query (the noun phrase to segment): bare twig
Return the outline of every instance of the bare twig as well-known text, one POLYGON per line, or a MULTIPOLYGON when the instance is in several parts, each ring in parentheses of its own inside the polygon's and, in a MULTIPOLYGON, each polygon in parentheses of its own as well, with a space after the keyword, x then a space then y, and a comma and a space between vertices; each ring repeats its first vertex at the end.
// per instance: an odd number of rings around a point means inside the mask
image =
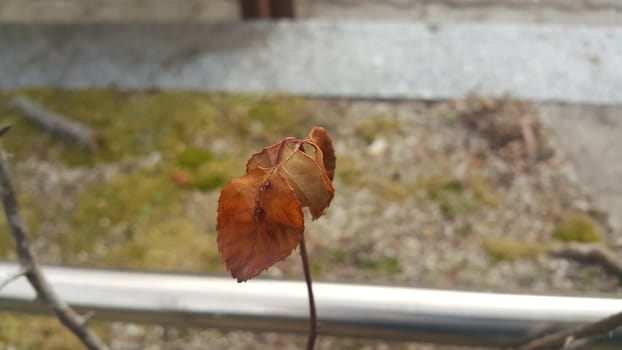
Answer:
POLYGON ((21 267, 25 271, 25 275, 28 280, 37 293, 38 299, 47 304, 56 316, 88 349, 95 350, 99 350, 107 348, 97 336, 87 328, 83 327, 83 322, 82 317, 78 314, 57 295, 43 275, 33 251, 30 247, 27 237, 27 232, 21 215, 19 209, 15 193, 7 170, 4 151, 0 145, 0 194, 3 204, 7 222, 11 230, 16 243, 16 249, 21 267))
POLYGON ((100 146, 101 142, 100 138, 91 131, 87 126, 45 109, 44 107, 24 96, 18 96, 12 101, 16 108, 31 120, 46 130, 58 136, 83 147, 90 151, 94 151, 100 146))
POLYGON ((605 339, 611 336, 610 334, 600 334, 594 336, 582 338, 577 340, 573 338, 568 338, 562 350, 570 350, 589 349, 586 347, 597 342, 605 339))
POLYGON ((95 316, 95 312, 93 311, 88 311, 80 317, 80 323, 82 327, 86 327, 89 321, 95 316))
POLYGON ((521 131, 525 144, 527 156, 530 163, 529 166, 533 166, 535 162, 536 158, 537 148, 538 147, 536 139, 533 128, 533 122, 532 118, 528 117, 522 117, 520 121, 521 131))
MULTIPOLYGON (((609 333, 617 328, 622 326, 622 312, 596 322, 567 329, 535 339, 517 348, 519 350, 524 350, 547 349, 553 348, 558 349, 579 349, 584 348, 589 345, 608 336, 609 333)), ((587 244, 575 244, 561 247, 549 252, 553 256, 575 260, 585 263, 595 264, 602 267, 608 272, 622 281, 622 260, 609 250, 602 246, 587 244)))
POLYGON ((305 239, 303 234, 303 238, 300 243, 300 252, 303 264, 303 267, 307 288, 309 303, 310 321, 310 327, 308 337, 307 345, 306 350, 312 350, 314 346, 317 335, 317 317, 315 304, 312 286, 312 282, 309 264, 308 257, 305 244, 305 239))
POLYGON ((516 348, 519 350, 554 349, 565 349, 574 348, 571 344, 581 341, 585 339, 594 337, 594 341, 598 339, 619 327, 622 326, 622 312, 608 317, 596 322, 560 331, 543 337, 537 338, 516 348))
POLYGON ((590 244, 584 244, 578 245, 568 245, 554 250, 550 252, 552 256, 575 260, 584 263, 594 264, 602 267, 609 273, 613 275, 622 281, 622 260, 614 253, 602 246, 590 244))
POLYGON ((0 127, 0 137, 2 136, 11 129, 11 126, 9 125, 3 125, 1 126, 0 127))
POLYGON ((25 268, 21 268, 17 271, 7 276, 0 284, 0 291, 6 287, 6 286, 20 277, 25 276, 28 271, 29 270, 23 269, 25 268))

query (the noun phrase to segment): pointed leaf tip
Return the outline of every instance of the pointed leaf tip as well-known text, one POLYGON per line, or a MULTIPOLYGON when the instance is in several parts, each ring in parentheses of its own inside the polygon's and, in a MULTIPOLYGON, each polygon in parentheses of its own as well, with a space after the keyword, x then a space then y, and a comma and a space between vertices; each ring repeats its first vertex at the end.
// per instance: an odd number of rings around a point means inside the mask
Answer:
POLYGON ((309 135, 310 139, 321 149, 322 153, 323 161, 323 165, 326 171, 328 178, 332 181, 334 177, 334 174, 336 166, 336 158, 334 149, 332 144, 332 140, 325 128, 316 126, 311 131, 309 135))

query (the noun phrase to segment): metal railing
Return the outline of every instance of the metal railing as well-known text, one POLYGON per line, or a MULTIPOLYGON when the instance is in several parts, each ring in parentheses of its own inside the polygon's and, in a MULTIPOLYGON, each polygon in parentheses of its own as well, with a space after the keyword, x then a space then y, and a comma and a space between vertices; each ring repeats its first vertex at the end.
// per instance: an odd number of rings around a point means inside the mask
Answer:
MULTIPOLYGON (((622 310, 622 300, 601 298, 546 296, 467 292, 383 286, 323 283, 314 283, 314 287, 320 324, 320 334, 354 337, 362 337, 483 346, 511 346, 543 333, 595 320, 622 310)), ((44 273, 61 297, 80 311, 94 311, 96 319, 146 323, 171 324, 178 326, 207 327, 264 331, 306 333, 308 312, 307 297, 304 282, 258 279, 240 284, 227 277, 53 267, 43 267, 44 273)), ((44 305, 32 302, 35 294, 23 278, 9 284, 0 293, 0 310, 43 313, 47 311, 44 305)), ((594 349, 622 349, 622 334, 618 332, 594 349)), ((0 277, 17 271, 18 267, 15 263, 0 262, 0 277)))

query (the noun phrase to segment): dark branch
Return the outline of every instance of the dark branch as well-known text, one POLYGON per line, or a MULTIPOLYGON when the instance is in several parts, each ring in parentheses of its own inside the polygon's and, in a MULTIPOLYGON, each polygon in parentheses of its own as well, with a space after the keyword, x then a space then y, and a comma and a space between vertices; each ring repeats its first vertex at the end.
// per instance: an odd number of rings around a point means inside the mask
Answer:
POLYGON ((587 244, 582 244, 580 245, 569 245, 554 250, 549 253, 553 256, 574 260, 582 263, 593 264, 600 266, 607 272, 622 281, 622 260, 614 253, 602 246, 587 244))
POLYGON ((46 130, 70 142, 76 143, 90 151, 94 151, 100 146, 101 142, 100 138, 91 131, 87 126, 67 118, 61 115, 47 110, 42 106, 24 96, 14 98, 13 103, 18 110, 31 120, 46 130))
POLYGON ((622 312, 608 317, 596 322, 560 331, 543 337, 537 338, 525 344, 518 347, 517 350, 555 349, 568 348, 572 347, 573 343, 580 342, 586 339, 591 338, 598 339, 619 327, 622 326, 622 312))
POLYGON ((87 328, 83 327, 83 318, 78 314, 57 295, 43 275, 35 255, 30 246, 27 237, 27 231, 20 213, 15 193, 7 170, 4 150, 0 147, 0 194, 3 204, 7 222, 11 230, 16 243, 16 250, 19 258, 19 262, 26 277, 36 292, 39 300, 47 304, 56 316, 88 349, 95 350, 99 350, 107 348, 97 336, 87 328))

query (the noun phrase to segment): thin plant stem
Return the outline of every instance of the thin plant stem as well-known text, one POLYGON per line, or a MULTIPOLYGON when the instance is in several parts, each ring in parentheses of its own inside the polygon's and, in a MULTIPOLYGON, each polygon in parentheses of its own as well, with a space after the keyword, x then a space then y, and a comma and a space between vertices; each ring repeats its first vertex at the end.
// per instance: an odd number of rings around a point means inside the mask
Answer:
POLYGON ((306 350, 313 350, 317 334, 317 317, 315 304, 312 285, 312 280, 310 271, 308 255, 306 250, 304 234, 300 244, 300 252, 302 260, 305 279, 307 288, 309 304, 310 321, 310 327, 308 337, 307 345, 306 350))
MULTIPOLYGON (((49 307, 63 325, 71 331, 82 343, 88 350, 102 350, 107 348, 97 335, 83 325, 81 316, 62 299, 58 295, 44 276, 36 257, 27 237, 27 231, 18 206, 17 197, 7 170, 4 149, 0 145, 0 199, 3 204, 7 223, 13 235, 16 245, 16 250, 21 268, 23 273, 37 293, 37 297, 49 307)), ((0 126, 0 135, 8 131, 6 127, 0 126)))

